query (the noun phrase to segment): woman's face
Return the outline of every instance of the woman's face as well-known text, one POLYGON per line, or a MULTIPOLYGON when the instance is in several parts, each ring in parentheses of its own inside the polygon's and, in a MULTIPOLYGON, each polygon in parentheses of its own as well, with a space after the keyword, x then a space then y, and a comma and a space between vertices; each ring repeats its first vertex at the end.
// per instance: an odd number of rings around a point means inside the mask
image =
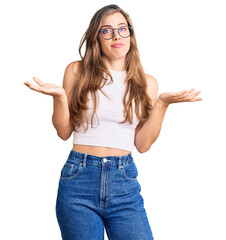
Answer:
MULTIPOLYGON (((100 45, 102 55, 110 60, 114 60, 118 59, 125 58, 130 48, 130 36, 126 38, 121 37, 118 32, 119 31, 115 29, 113 38, 109 40, 104 39, 99 32, 98 38, 100 45), (124 44, 119 47, 113 46, 113 45, 117 44, 119 43, 124 44)), ((108 27, 115 28, 119 28, 124 26, 128 26, 128 24, 126 18, 120 13, 114 13, 114 14, 103 17, 100 25, 100 29, 108 27), (107 25, 109 26, 104 26, 107 25)))

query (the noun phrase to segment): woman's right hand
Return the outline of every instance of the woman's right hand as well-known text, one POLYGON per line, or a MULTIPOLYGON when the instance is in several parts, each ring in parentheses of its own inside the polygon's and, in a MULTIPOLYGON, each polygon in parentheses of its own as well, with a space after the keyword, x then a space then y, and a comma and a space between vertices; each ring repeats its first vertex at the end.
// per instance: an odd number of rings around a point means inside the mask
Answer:
POLYGON ((53 96, 54 97, 61 97, 65 92, 64 88, 61 87, 50 83, 45 83, 43 82, 39 79, 35 77, 33 77, 33 79, 39 86, 34 85, 27 81, 23 83, 28 87, 33 90, 44 94, 53 96))

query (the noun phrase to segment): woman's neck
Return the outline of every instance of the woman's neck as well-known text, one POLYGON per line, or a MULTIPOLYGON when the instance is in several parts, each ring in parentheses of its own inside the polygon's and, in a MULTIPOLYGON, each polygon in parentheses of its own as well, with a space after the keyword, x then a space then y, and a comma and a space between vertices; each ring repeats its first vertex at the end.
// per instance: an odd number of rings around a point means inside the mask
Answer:
POLYGON ((124 71, 126 70, 125 63, 125 58, 118 59, 114 60, 110 60, 103 56, 102 58, 104 63, 109 70, 116 71, 124 71))

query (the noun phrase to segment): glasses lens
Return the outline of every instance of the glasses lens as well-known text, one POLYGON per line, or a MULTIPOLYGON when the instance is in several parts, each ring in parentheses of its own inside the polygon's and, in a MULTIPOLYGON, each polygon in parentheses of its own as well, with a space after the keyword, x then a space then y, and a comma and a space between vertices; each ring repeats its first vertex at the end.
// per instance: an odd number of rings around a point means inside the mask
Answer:
POLYGON ((122 35, 120 36, 125 38, 129 36, 130 36, 130 31, 129 27, 123 27, 119 28, 119 34, 122 35))
POLYGON ((112 38, 113 36, 113 30, 110 28, 103 28, 101 33, 102 33, 103 38, 108 39, 112 38))

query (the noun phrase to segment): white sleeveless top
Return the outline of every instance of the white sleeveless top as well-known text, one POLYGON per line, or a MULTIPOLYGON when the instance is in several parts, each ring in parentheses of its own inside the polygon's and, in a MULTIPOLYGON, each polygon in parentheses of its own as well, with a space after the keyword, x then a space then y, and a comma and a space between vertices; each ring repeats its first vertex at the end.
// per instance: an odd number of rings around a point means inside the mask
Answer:
POLYGON ((134 148, 134 142, 135 130, 139 122, 134 110, 135 110, 135 105, 133 100, 133 109, 134 113, 133 118, 133 125, 128 122, 123 124, 118 123, 124 120, 123 111, 123 98, 125 89, 125 85, 124 81, 126 76, 126 71, 116 71, 110 70, 113 80, 113 84, 107 85, 110 80, 108 76, 108 80, 105 86, 101 90, 98 90, 97 99, 97 106, 96 113, 93 118, 93 128, 91 128, 91 119, 93 112, 93 105, 92 101, 91 94, 88 94, 89 99, 88 103, 89 109, 88 110, 89 123, 89 127, 85 134, 82 124, 79 128, 75 128, 78 132, 73 131, 73 144, 78 144, 98 146, 121 149, 132 152, 134 148), (111 99, 109 99, 103 95, 102 91, 111 99), (96 114, 99 115, 97 120, 96 114), (99 118, 99 127, 98 124, 98 120, 99 118))

